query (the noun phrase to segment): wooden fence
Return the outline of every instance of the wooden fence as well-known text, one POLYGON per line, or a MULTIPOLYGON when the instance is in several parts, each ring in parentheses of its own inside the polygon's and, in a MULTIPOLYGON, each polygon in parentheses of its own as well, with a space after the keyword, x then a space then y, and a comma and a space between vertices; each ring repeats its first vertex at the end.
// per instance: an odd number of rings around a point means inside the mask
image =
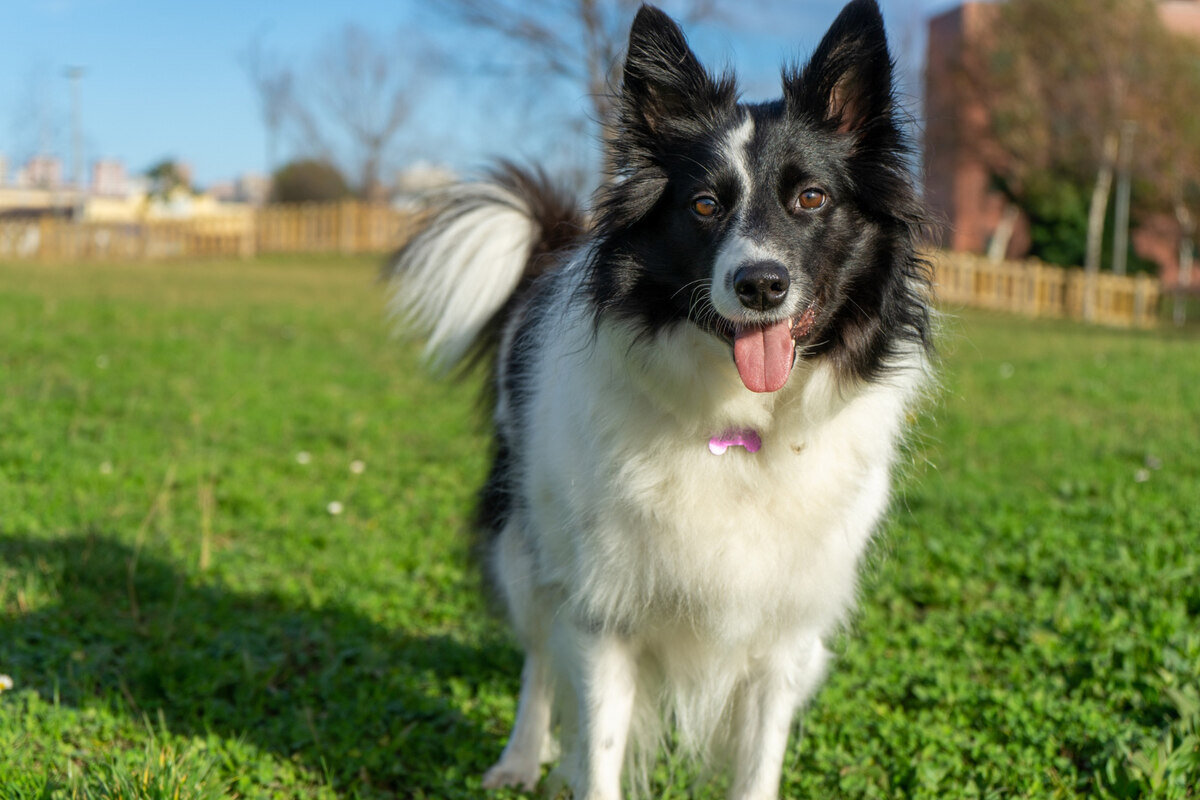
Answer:
POLYGON ((50 217, 26 220, 0 220, 0 259, 30 259, 48 261, 83 260, 147 260, 198 257, 250 257, 258 254, 330 252, 351 253, 383 253, 398 246, 407 237, 415 215, 389 206, 349 202, 325 204, 268 206, 244 213, 182 220, 148 220, 125 222, 76 222, 50 217))
POLYGON ((381 253, 397 248, 409 235, 416 216, 413 212, 400 211, 390 206, 346 202, 329 205, 267 206, 256 211, 254 223, 254 253, 321 252, 364 253, 381 253))
POLYGON ((1100 274, 1089 278, 1081 268, 1063 268, 1034 261, 993 263, 984 257, 966 253, 939 252, 931 256, 934 272, 934 291, 939 303, 1013 312, 1038 317, 1054 317, 1078 320, 1086 319, 1101 324, 1122 327, 1149 328, 1158 324, 1161 288, 1159 280, 1148 275, 1126 276, 1100 274))
MULTIPOLYGON (((267 206, 243 214, 181 221, 87 222, 77 223, 55 218, 0 221, 0 259, 71 260, 143 260, 200 257, 244 257, 273 253, 383 253, 401 245, 416 224, 416 214, 385 206, 350 201, 328 204, 267 206)), ((969 306, 1024 314, 1092 321, 1107 325, 1144 328, 1158 324, 1161 287, 1157 279, 1143 275, 1128 277, 1103 274, 1089 279, 1082 270, 1057 267, 1034 262, 992 262, 974 254, 939 252, 932 255, 936 298, 942 304, 969 306), (1090 296, 1090 314, 1084 311, 1090 296)))

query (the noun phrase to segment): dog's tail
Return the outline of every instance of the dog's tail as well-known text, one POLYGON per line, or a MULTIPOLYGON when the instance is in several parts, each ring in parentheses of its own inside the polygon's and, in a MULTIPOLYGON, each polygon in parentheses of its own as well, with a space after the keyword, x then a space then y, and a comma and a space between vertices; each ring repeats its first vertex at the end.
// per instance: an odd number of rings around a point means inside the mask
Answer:
POLYGON ((578 243, 587 228, 586 217, 573 197, 550 182, 543 172, 503 163, 485 181, 458 184, 434 195, 421 229, 393 256, 384 272, 390 289, 389 311, 403 332, 426 337, 425 358, 441 371, 474 364, 494 357, 504 323, 534 279, 563 262, 564 255, 578 243))

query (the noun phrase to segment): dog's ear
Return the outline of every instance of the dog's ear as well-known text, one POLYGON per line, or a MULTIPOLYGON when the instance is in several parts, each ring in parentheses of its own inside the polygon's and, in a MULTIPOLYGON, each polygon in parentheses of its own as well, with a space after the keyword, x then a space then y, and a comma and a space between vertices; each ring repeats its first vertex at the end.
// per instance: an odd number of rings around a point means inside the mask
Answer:
POLYGON ((732 80, 727 77, 715 80, 707 73, 689 47, 679 26, 667 15, 653 6, 642 5, 631 27, 620 98, 621 124, 628 129, 639 129, 656 136, 682 132, 679 125, 687 120, 710 119, 721 109, 729 106, 737 99, 732 80))
POLYGON ((877 120, 889 119, 893 102, 893 66, 887 43, 882 15, 875 0, 852 0, 841 12, 815 51, 807 66, 799 73, 794 71, 784 74, 784 95, 789 110, 794 114, 812 115, 831 124, 842 133, 857 132, 877 120))

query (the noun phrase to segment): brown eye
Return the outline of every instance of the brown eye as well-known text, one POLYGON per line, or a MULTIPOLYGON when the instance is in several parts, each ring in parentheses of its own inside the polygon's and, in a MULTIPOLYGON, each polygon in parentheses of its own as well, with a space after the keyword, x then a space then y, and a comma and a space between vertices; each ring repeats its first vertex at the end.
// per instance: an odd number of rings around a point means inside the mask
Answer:
POLYGON ((811 211, 821 208, 826 202, 827 196, 822 190, 814 188, 808 188, 800 193, 795 202, 796 209, 811 211))
POLYGON ((716 216, 720 210, 720 206, 717 200, 711 196, 707 195, 702 195, 693 199, 691 205, 691 210, 698 216, 704 218, 710 218, 716 216))

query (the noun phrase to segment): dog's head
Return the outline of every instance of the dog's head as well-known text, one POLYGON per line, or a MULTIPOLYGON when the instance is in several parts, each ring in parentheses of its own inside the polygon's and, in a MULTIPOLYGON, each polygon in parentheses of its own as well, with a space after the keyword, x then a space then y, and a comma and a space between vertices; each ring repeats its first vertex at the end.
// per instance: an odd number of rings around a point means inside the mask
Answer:
POLYGON ((886 367, 904 341, 926 342, 927 318, 919 287, 922 268, 912 249, 922 216, 907 158, 909 150, 895 118, 892 69, 882 18, 874 0, 853 0, 835 21, 806 66, 783 72, 783 98, 765 104, 741 104, 732 77, 709 75, 692 52, 678 26, 660 10, 643 6, 633 23, 609 146, 610 181, 599 197, 599 245, 594 282, 600 309, 633 317, 651 332, 672 324, 694 324, 729 342, 743 383, 753 391, 773 391, 785 385, 797 352, 808 358, 828 354, 847 377, 870 378, 886 367))

